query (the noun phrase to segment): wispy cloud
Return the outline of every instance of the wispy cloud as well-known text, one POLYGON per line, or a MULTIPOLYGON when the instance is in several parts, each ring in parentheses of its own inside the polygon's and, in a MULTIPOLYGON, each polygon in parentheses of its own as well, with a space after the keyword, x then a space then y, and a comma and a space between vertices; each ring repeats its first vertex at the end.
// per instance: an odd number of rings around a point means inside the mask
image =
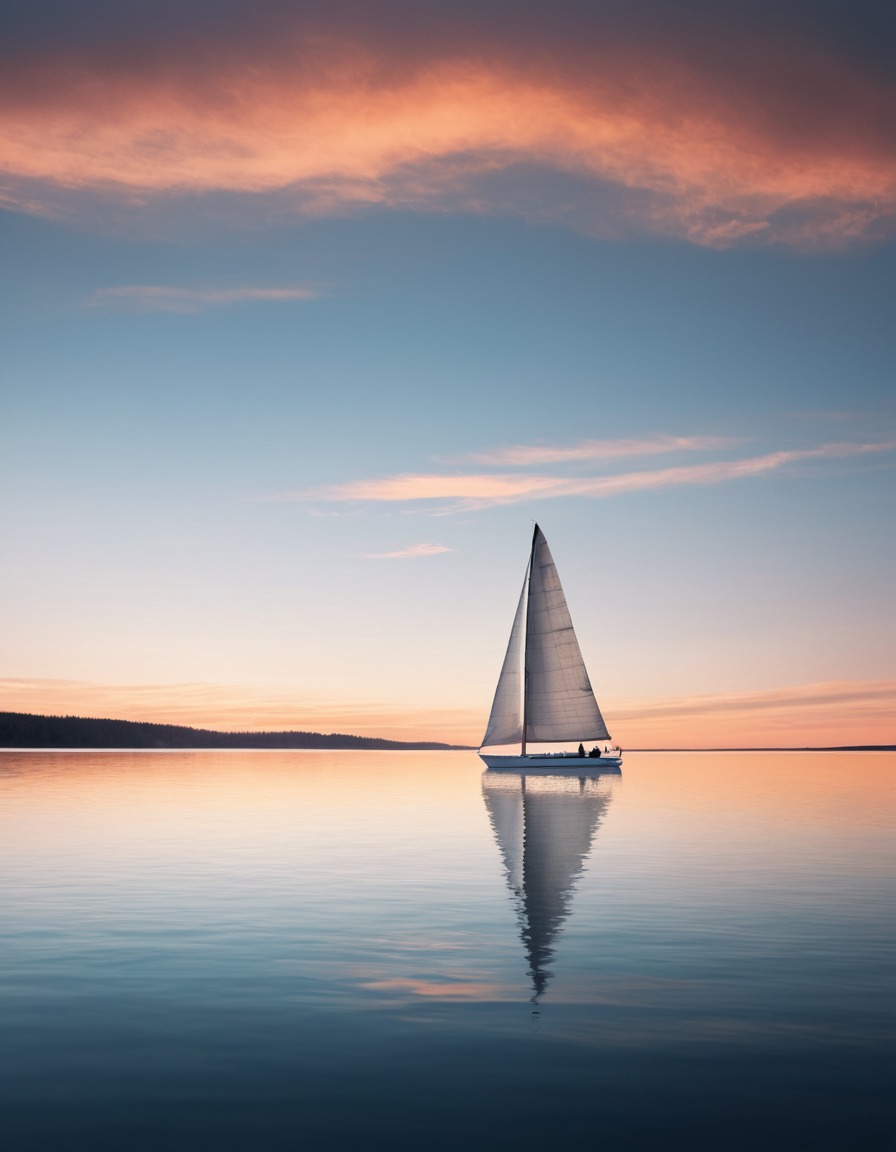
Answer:
POLYGON ((368 553, 362 554, 362 558, 369 559, 411 559, 436 555, 453 551, 448 546, 435 544, 421 543, 398 550, 378 553, 368 553))
POLYGON ((482 721, 481 706, 474 709, 454 707, 425 708, 368 699, 333 702, 331 697, 315 700, 307 689, 291 690, 282 686, 259 687, 242 685, 186 682, 163 684, 110 684, 58 679, 0 678, 0 710, 56 715, 71 715, 184 725, 228 731, 292 730, 345 733, 405 740, 435 740, 472 744, 478 737, 482 721))
POLYGON ((95 291, 88 300, 91 305, 97 307, 116 307, 142 312, 196 313, 211 308, 250 302, 278 302, 316 299, 320 292, 309 286, 268 287, 246 286, 230 288, 189 287, 152 285, 132 285, 102 288, 95 291))
POLYGON ((678 698, 618 706, 613 710, 616 717, 624 721, 669 718, 691 718, 730 713, 761 713, 793 708, 834 710, 857 705, 864 705, 881 709, 882 716, 896 705, 896 680, 848 681, 827 682, 746 693, 736 693, 678 698))
POLYGON ((896 445, 893 441, 873 443, 833 443, 809 449, 788 450, 740 459, 589 477, 545 475, 528 473, 424 474, 406 474, 321 487, 272 497, 281 501, 296 501, 447 502, 457 510, 472 510, 527 501, 567 497, 601 498, 628 492, 688 485, 713 485, 741 478, 772 473, 792 464, 810 460, 843 458, 891 451, 896 445))
POLYGON ((605 710, 613 719, 613 734, 631 746, 676 747, 838 746, 854 744, 891 744, 896 742, 896 680, 824 682, 746 692, 634 701, 604 701, 605 710))
POLYGON ((497 466, 531 466, 589 460, 606 460, 680 452, 705 451, 723 449, 738 443, 735 438, 717 436, 683 437, 659 434, 650 437, 609 440, 584 440, 569 446, 529 445, 502 446, 498 448, 454 458, 459 462, 468 462, 497 466))

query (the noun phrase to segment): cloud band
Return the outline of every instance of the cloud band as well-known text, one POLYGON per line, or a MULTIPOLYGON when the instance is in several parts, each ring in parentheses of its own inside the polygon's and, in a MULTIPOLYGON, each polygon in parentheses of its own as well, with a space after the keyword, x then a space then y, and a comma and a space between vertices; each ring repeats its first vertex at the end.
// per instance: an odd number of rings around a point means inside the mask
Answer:
POLYGON ((118 199, 223 192, 281 197, 295 211, 326 214, 373 204, 418 209, 509 213, 556 221, 593 233, 646 229, 716 246, 761 240, 825 246, 893 233, 896 216, 896 163, 887 126, 896 108, 896 96, 882 78, 830 49, 809 49, 795 38, 772 49, 759 28, 734 45, 718 27, 715 42, 658 41, 595 25, 582 38, 509 35, 490 27, 478 33, 384 37, 356 12, 346 28, 322 18, 279 16, 279 37, 227 41, 223 30, 199 53, 163 36, 137 53, 127 41, 100 48, 34 50, 6 60, 0 85, 0 166, 7 201, 32 211, 34 205, 79 191, 118 199), (533 170, 566 179, 563 197, 549 187, 539 196, 533 170))
POLYGON ((628 472, 596 477, 556 476, 527 473, 427 474, 408 474, 320 487, 302 492, 283 494, 272 499, 287 501, 447 502, 457 509, 471 510, 526 501, 566 497, 602 498, 622 493, 687 485, 709 485, 775 472, 791 464, 809 460, 843 458, 891 451, 896 445, 893 441, 876 443, 833 443, 809 449, 779 451, 742 459, 628 472))

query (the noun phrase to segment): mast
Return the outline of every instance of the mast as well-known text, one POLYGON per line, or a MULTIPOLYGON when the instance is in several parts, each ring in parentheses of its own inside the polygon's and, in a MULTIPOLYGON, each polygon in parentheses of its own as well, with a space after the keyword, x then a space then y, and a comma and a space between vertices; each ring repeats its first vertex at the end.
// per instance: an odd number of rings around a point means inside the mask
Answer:
POLYGON ((528 651, 529 617, 531 598, 531 586, 532 568, 534 557, 534 550, 539 529, 537 523, 534 527, 528 567, 528 583, 526 601, 526 618, 524 644, 524 666, 523 705, 521 751, 520 756, 526 756, 526 750, 528 707, 529 656, 528 651))

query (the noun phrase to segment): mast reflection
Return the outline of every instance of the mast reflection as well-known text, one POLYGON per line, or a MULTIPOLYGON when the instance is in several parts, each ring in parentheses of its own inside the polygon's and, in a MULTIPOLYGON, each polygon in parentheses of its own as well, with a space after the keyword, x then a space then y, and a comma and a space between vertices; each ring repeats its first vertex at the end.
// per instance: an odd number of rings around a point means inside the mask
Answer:
POLYGON ((525 773, 485 771, 482 776, 483 798, 506 870, 507 884, 513 896, 536 1002, 547 987, 556 939, 570 911, 574 889, 612 796, 614 777, 596 771, 576 777, 525 773))

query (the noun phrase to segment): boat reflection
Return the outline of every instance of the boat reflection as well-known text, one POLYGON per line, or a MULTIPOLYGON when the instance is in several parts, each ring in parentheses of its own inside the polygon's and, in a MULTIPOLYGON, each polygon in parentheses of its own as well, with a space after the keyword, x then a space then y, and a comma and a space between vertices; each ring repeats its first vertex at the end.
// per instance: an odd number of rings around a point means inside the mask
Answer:
POLYGON ((574 889, 612 796, 615 777, 598 771, 583 771, 580 776, 487 771, 482 774, 482 792, 495 837, 505 865, 507 882, 514 900, 536 1002, 547 987, 556 939, 570 912, 574 889))

